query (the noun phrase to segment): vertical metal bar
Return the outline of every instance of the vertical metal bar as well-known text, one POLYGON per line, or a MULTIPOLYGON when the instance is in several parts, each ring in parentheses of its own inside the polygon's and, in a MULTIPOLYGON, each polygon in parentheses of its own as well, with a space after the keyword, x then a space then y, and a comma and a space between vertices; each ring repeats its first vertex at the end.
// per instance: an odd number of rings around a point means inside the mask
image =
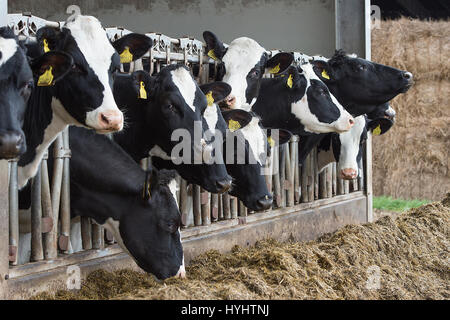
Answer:
POLYGON ((319 199, 319 181, 318 162, 318 155, 317 148, 314 148, 312 152, 311 158, 312 164, 312 169, 313 171, 312 175, 314 180, 314 191, 313 198, 309 200, 311 201, 315 201, 313 200, 319 199))
POLYGON ((368 132, 368 139, 366 140, 365 151, 366 149, 365 156, 365 187, 367 199, 367 222, 373 222, 373 200, 372 177, 373 173, 372 164, 372 136, 371 132, 368 132))
POLYGON ((279 147, 280 166, 279 164, 280 171, 280 175, 281 195, 281 206, 282 208, 286 207, 286 174, 285 170, 286 166, 286 153, 285 151, 286 145, 283 145, 279 147))
POLYGON ((17 161, 11 161, 10 164, 9 192, 9 260, 11 265, 17 265, 19 238, 19 217, 18 198, 17 161))
POLYGON ((328 164, 326 180, 327 186, 327 198, 331 198, 333 195, 333 181, 332 183, 333 177, 333 168, 331 163, 329 166, 328 164))
POLYGON ((206 226, 211 224, 211 217, 210 200, 210 196, 208 192, 202 189, 201 190, 201 195, 200 193, 201 201, 201 214, 202 226, 206 226))
POLYGON ((287 207, 291 207, 295 205, 294 186, 294 172, 295 174, 294 165, 295 157, 294 150, 294 146, 293 148, 294 143, 292 139, 286 147, 286 177, 288 181, 287 200, 287 207))
MULTIPOLYGON (((66 250, 68 243, 65 243, 65 239, 59 238, 57 242, 59 212, 60 210, 61 191, 63 172, 64 162, 60 155, 63 151, 63 139, 61 133, 57 138, 54 144, 54 171, 52 179, 52 193, 51 197, 52 201, 53 223, 53 227, 51 233, 55 238, 54 243, 58 242, 58 246, 64 250, 66 250)), ((57 247, 53 248, 48 248, 49 252, 49 256, 53 257, 57 257, 57 247)))
POLYGON ((180 209, 182 221, 183 225, 187 227, 188 225, 188 218, 189 212, 188 201, 188 197, 187 190, 188 186, 187 182, 183 179, 181 179, 180 190, 180 209))
POLYGON ((219 195, 217 194, 211 194, 211 221, 214 222, 218 221, 219 219, 219 195))
MULTIPOLYGON (((65 154, 63 160, 63 174, 61 192, 61 196, 60 215, 61 223, 60 242, 69 243, 70 239, 70 219, 71 221, 70 212, 70 159, 67 157, 69 148, 69 134, 68 129, 65 129, 62 134, 63 138, 63 145, 65 154)), ((60 248, 67 254, 68 246, 65 248, 60 248)))
POLYGON ((238 199, 235 197, 230 197, 230 203, 231 219, 236 219, 238 216, 238 199))
POLYGON ((43 241, 44 259, 48 260, 56 258, 56 247, 57 249, 56 236, 51 232, 53 231, 54 219, 52 208, 51 194, 50 189, 50 184, 48 172, 48 165, 47 163, 48 153, 47 151, 43 158, 41 165, 41 197, 42 209, 43 225, 44 223, 43 230, 44 234, 43 235, 43 241), (54 252, 54 256, 51 254, 54 252))
POLYGON ((294 160, 293 164, 294 170, 294 192, 295 202, 297 205, 300 201, 300 181, 299 164, 298 166, 299 158, 299 137, 295 135, 294 150, 294 160))
POLYGON ((246 217, 248 216, 248 212, 247 209, 242 201, 239 201, 238 213, 239 217, 246 217))
POLYGON ((8 201, 9 196, 8 189, 9 185, 8 180, 10 164, 6 161, 0 161, 0 221, 3 221, 0 224, 0 299, 7 299, 9 291, 7 287, 8 286, 9 268, 9 241, 10 237, 9 230, 9 218, 8 201))
POLYGON ((337 183, 336 166, 336 162, 332 163, 332 180, 333 196, 337 195, 337 183))
POLYGON ((230 197, 228 193, 224 193, 222 196, 222 200, 223 216, 225 220, 227 220, 231 219, 230 199, 230 197))
POLYGON ((325 169, 320 173, 319 174, 319 198, 322 199, 326 198, 327 193, 326 188, 326 181, 325 183, 326 177, 326 169, 325 169))
POLYGON ((42 219, 41 194, 41 173, 39 168, 37 173, 35 177, 31 180, 31 252, 30 261, 34 262, 43 260, 42 233, 42 229, 41 225, 42 219))
POLYGON ((89 217, 80 217, 81 231, 82 246, 83 250, 88 250, 92 249, 92 238, 91 227, 92 223, 89 217))
POLYGON ((92 221, 91 229, 92 235, 92 248, 95 249, 103 249, 104 245, 104 231, 103 227, 92 221))
POLYGON ((301 172, 301 202, 303 203, 307 203, 308 201, 308 192, 307 188, 308 178, 308 173, 309 161, 307 156, 302 165, 301 172))
POLYGON ((274 157, 273 158, 273 169, 274 173, 273 178, 273 194, 275 205, 278 208, 282 206, 282 198, 281 194, 282 192, 280 180, 280 161, 279 157, 280 151, 280 147, 276 146, 275 145, 273 152, 274 157))
POLYGON ((195 226, 199 226, 202 224, 201 215, 201 196, 200 187, 196 185, 193 185, 193 208, 194 220, 194 224, 195 226))

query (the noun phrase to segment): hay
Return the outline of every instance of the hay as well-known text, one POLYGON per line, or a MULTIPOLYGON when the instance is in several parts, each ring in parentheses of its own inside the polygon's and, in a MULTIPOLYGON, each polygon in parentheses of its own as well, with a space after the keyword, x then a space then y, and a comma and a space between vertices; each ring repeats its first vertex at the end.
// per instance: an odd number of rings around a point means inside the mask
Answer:
POLYGON ((450 293, 450 192, 444 201, 423 206, 400 215, 396 219, 386 216, 372 224, 347 226, 335 233, 326 235, 316 241, 305 243, 280 243, 273 240, 260 241, 252 248, 236 247, 228 254, 211 251, 199 256, 187 269, 188 279, 170 279, 161 284, 154 281, 148 276, 132 271, 121 271, 117 273, 98 271, 91 274, 79 293, 58 292, 55 297, 47 293, 39 295, 36 299, 90 299, 94 298, 107 299, 450 299, 450 293), (371 289, 367 287, 370 271, 374 267, 380 269, 380 289, 371 289))
POLYGON ((437 200, 442 198, 450 187, 450 165, 449 160, 450 136, 450 34, 448 30, 450 26, 449 21, 433 22, 405 19, 391 21, 383 21, 380 28, 372 31, 372 57, 375 61, 413 72, 416 84, 407 94, 398 96, 392 103, 397 112, 397 123, 385 136, 374 138, 373 161, 374 165, 373 186, 376 195, 389 195, 396 198, 437 200))

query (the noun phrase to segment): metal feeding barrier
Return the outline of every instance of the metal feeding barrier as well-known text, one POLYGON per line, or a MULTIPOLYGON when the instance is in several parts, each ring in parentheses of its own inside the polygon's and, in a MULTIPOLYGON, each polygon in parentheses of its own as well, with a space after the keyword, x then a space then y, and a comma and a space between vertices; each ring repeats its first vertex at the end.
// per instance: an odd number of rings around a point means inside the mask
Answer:
MULTIPOLYGON (((111 235, 89 218, 84 217, 80 219, 80 233, 83 252, 77 259, 70 259, 73 254, 70 243, 71 226, 70 203, 70 158, 69 133, 66 129, 54 143, 53 153, 46 155, 42 161, 39 172, 31 183, 31 248, 30 261, 20 266, 18 259, 20 230, 19 225, 17 172, 17 161, 11 161, 9 165, 9 246, 10 278, 31 275, 57 267, 115 254, 121 252, 111 235), (54 157, 53 175, 50 182, 47 162, 48 157, 54 157)), ((294 136, 289 143, 282 146, 275 146, 272 153, 272 164, 266 177, 267 188, 272 191, 274 199, 273 208, 267 211, 273 213, 280 209, 298 206, 351 193, 364 191, 365 186, 364 177, 351 181, 342 180, 336 170, 336 163, 329 164, 321 173, 318 172, 316 148, 309 154, 302 166, 298 165, 299 149, 299 137, 294 136)), ((227 194, 210 194, 198 186, 189 184, 178 176, 178 189, 177 196, 183 223, 182 236, 188 235, 190 230, 195 229, 196 233, 201 232, 201 227, 214 225, 224 221, 235 221, 235 225, 247 224, 247 218, 254 214, 236 198, 227 194)), ((165 66, 171 64, 183 64, 189 67, 197 81, 201 84, 213 81, 218 63, 205 55, 205 46, 203 42, 189 37, 174 39, 162 34, 148 32, 147 36, 153 40, 153 46, 142 59, 121 68, 128 71, 144 70, 152 74, 159 72, 165 66)), ((33 36, 39 27, 45 26, 60 27, 62 23, 47 21, 27 14, 23 15, 9 15, 9 26, 13 27, 16 34, 24 38, 33 36)), ((122 28, 106 28, 110 40, 115 40, 131 32, 122 28)), ((306 56, 295 52, 295 60, 297 64, 303 63, 306 56)), ((151 162, 148 158, 141 163, 145 169, 151 162)))

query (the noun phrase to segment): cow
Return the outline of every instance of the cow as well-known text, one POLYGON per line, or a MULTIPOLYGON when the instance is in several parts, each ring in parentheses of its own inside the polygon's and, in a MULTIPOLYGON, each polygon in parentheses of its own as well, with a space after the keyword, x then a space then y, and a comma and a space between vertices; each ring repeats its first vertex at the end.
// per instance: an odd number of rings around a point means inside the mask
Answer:
MULTIPOLYGON (((40 28, 36 34, 36 41, 27 44, 28 54, 32 61, 39 60, 45 52, 62 51, 71 57, 72 61, 58 61, 61 66, 70 66, 69 73, 57 82, 59 75, 52 65, 46 64, 37 69, 36 86, 32 91, 24 118, 23 130, 27 139, 27 151, 21 156, 19 161, 18 180, 19 188, 23 188, 29 179, 35 175, 45 150, 68 125, 82 126, 93 129, 102 134, 119 131, 123 128, 123 116, 114 99, 111 87, 114 77, 120 66, 120 56, 108 39, 105 31, 98 20, 93 17, 80 15, 67 22, 61 30, 48 27, 40 28)), ((137 59, 136 48, 150 48, 151 40, 142 35, 131 34, 114 45, 119 48, 125 47, 128 55, 133 55, 133 59, 137 59)))
POLYGON ((375 135, 380 135, 384 134, 394 125, 395 119, 395 112, 388 103, 380 106, 378 114, 382 115, 381 117, 371 118, 365 115, 359 116, 355 118, 355 126, 349 131, 341 134, 333 133, 326 135, 320 142, 317 147, 318 153, 318 168, 320 173, 327 165, 333 162, 337 162, 337 170, 340 174, 341 178, 345 180, 352 180, 357 178, 360 172, 359 164, 361 163, 364 143, 367 139, 367 132, 370 131, 375 135))
MULTIPOLYGON (((222 98, 228 96, 228 94, 220 97, 213 96, 208 106, 203 115, 206 121, 205 125, 214 137, 218 131, 223 139, 223 153, 226 169, 233 179, 233 185, 229 193, 243 202, 246 207, 254 211, 268 210, 271 207, 273 200, 262 173, 263 168, 266 164, 265 157, 260 154, 265 155, 267 150, 270 151, 272 146, 266 141, 272 141, 279 145, 286 143, 290 140, 292 134, 285 130, 278 130, 278 138, 272 139, 272 131, 268 131, 266 137, 261 127, 260 119, 254 114, 243 110, 237 109, 227 110, 221 111, 218 105, 222 98), (238 124, 239 129, 231 134, 230 130, 231 124, 238 124), (234 143, 230 142, 231 138, 234 143)), ((205 84, 200 86, 205 95, 210 96, 212 91, 211 84, 205 84)))
MULTIPOLYGON (((178 208, 176 193, 177 185, 173 171, 151 169, 146 172, 119 146, 105 136, 84 128, 72 127, 69 129, 70 145, 73 152, 70 167, 70 193, 72 222, 77 217, 88 217, 111 232, 120 247, 132 257, 140 268, 161 280, 174 276, 185 277, 183 252, 180 236, 181 215, 178 208)), ((29 212, 21 212, 21 227, 20 264, 29 261, 29 252, 30 236, 25 234, 30 231, 29 212)), ((72 223, 71 247, 75 252, 80 235, 79 228, 77 237, 73 236, 77 227, 77 223, 72 223)), ((49 173, 53 172, 53 159, 49 159, 49 173)))
MULTIPOLYGON (((360 58, 353 54, 348 54, 342 50, 337 50, 331 59, 320 56, 315 56, 310 59, 310 63, 314 66, 314 70, 317 76, 326 84, 330 91, 349 113, 356 117, 362 115, 375 113, 380 111, 380 106, 387 103, 399 94, 407 92, 413 84, 413 75, 409 72, 376 63, 360 58)), ((306 158, 313 148, 318 145, 326 135, 322 134, 319 135, 311 135, 300 140, 299 149, 299 162, 303 163, 306 158)), ((379 115, 372 114, 370 118, 379 118, 379 115)))
MULTIPOLYGON (((231 186, 231 178, 228 174, 223 163, 207 163, 212 156, 212 148, 204 139, 205 128, 202 115, 207 107, 207 99, 186 67, 181 65, 171 65, 164 68, 154 77, 143 71, 136 72, 129 76, 118 76, 114 85, 114 93, 117 103, 124 107, 129 127, 121 132, 114 135, 114 140, 121 146, 137 161, 149 156, 158 157, 169 161, 153 163, 158 169, 165 163, 175 170, 188 182, 199 185, 209 192, 218 193, 226 192, 231 186), (181 128, 192 141, 186 145, 190 146, 189 150, 182 150, 183 155, 174 151, 181 141, 172 138, 181 128), (196 161, 195 156, 200 156, 200 161, 196 161), (190 156, 183 153, 190 152, 190 156), (173 164, 174 160, 179 162, 173 164)), ((217 84, 213 91, 218 94, 223 90, 223 84, 217 84)))
POLYGON ((336 132, 341 133, 350 130, 354 123, 354 119, 343 107, 329 91, 327 87, 316 75, 311 64, 307 63, 297 67, 292 66, 281 76, 271 79, 263 79, 261 83, 261 89, 255 104, 253 105, 252 110, 261 117, 263 126, 268 127, 276 127, 285 129, 297 135, 302 136, 318 133, 323 133, 336 132))
POLYGON ((358 57, 354 54, 348 54, 342 50, 337 50, 333 56, 329 59, 317 56, 312 58, 310 63, 314 65, 314 70, 319 78, 327 85, 330 91, 338 100, 354 117, 370 113, 378 108, 378 106, 388 102, 394 98, 399 94, 407 92, 413 84, 413 75, 409 72, 373 62, 358 57))
POLYGON ((246 37, 241 37, 232 41, 228 47, 223 44, 214 33, 205 30, 203 37, 206 43, 208 56, 220 62, 216 77, 216 81, 223 81, 227 83, 232 87, 232 91, 230 95, 223 104, 227 107, 233 109, 241 109, 250 111, 258 96, 262 78, 265 73, 278 74, 284 71, 290 66, 294 59, 293 55, 289 53, 279 53, 270 58, 268 52, 259 44, 253 39, 246 37))

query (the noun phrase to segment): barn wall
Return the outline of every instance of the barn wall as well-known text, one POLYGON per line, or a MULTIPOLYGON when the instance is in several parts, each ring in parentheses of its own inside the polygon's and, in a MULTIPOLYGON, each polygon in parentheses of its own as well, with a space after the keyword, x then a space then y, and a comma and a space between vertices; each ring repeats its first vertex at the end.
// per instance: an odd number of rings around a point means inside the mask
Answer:
POLYGON ((66 8, 70 5, 75 4, 80 6, 82 13, 96 16, 101 20, 104 26, 122 26, 137 32, 160 32, 175 38, 187 35, 202 39, 202 32, 208 28, 228 43, 235 38, 245 35, 254 38, 267 49, 273 49, 278 48, 293 51, 303 51, 307 54, 318 54, 329 55, 334 51, 335 41, 335 29, 334 0, 246 0, 152 0, 148 1, 136 0, 101 0, 97 1, 85 0, 15 0, 10 2, 9 13, 31 12, 32 14, 48 20, 58 21, 67 19, 66 8))

